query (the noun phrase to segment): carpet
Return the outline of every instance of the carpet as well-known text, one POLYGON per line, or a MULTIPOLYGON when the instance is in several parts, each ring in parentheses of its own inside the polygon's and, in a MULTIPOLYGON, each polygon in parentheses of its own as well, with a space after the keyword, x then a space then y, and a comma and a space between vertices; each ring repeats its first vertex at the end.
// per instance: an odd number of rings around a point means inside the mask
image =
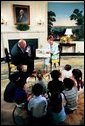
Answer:
POLYGON ((72 113, 68 115, 65 121, 65 124, 68 125, 84 125, 84 93, 80 93, 82 94, 79 94, 78 103, 78 108, 72 113))

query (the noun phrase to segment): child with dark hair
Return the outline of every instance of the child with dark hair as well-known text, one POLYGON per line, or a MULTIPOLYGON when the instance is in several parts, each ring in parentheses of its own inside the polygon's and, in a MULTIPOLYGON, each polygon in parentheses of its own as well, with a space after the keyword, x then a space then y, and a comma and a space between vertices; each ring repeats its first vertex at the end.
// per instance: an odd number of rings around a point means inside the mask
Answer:
POLYGON ((61 72, 58 70, 54 70, 50 73, 51 75, 52 80, 50 82, 49 80, 48 87, 48 91, 50 94, 51 95, 57 92, 61 93, 63 90, 63 82, 59 80, 60 75, 61 77, 61 72))
POLYGON ((79 69, 73 69, 72 72, 73 77, 72 75, 73 78, 72 78, 76 83, 78 90, 79 92, 82 88, 83 90, 84 84, 84 82, 82 80, 82 71, 79 69))
POLYGON ((60 77, 61 75, 61 74, 60 70, 54 70, 50 73, 52 78, 55 79, 60 77))
POLYGON ((19 79, 16 83, 17 88, 16 89, 14 96, 14 101, 18 104, 24 103, 27 102, 27 94, 24 87, 26 82, 24 79, 19 79))
POLYGON ((72 68, 70 64, 66 64, 64 67, 64 70, 62 70, 62 79, 66 78, 70 78, 72 75, 72 68))
POLYGON ((65 118, 66 120, 66 115, 63 102, 63 98, 61 93, 56 93, 52 95, 50 99, 50 104, 49 102, 50 107, 48 108, 49 116, 49 120, 52 126, 59 125, 60 124, 64 124, 65 118))
POLYGON ((64 69, 68 71, 71 70, 71 65, 67 64, 66 64, 64 68, 64 69))
POLYGON ((32 87, 32 89, 33 97, 29 100, 28 105, 28 111, 31 112, 32 117, 33 121, 33 124, 39 123, 38 124, 40 123, 41 124, 44 122, 42 120, 46 117, 47 111, 47 102, 46 98, 42 95, 43 89, 43 87, 38 83, 36 84, 32 87))
POLYGON ((32 89, 32 91, 35 96, 37 96, 41 95, 43 91, 43 87, 38 84, 40 83, 38 83, 34 85, 32 89))
POLYGON ((74 111, 76 108, 77 110, 77 105, 78 95, 78 91, 76 86, 73 80, 69 78, 66 78, 63 80, 64 84, 64 88, 63 93, 65 97, 66 103, 65 110, 67 114, 74 111))
POLYGON ((17 86, 16 85, 17 81, 21 78, 20 77, 18 72, 14 72, 16 73, 11 74, 9 78, 10 81, 7 85, 4 92, 4 100, 7 102, 14 102, 14 96, 17 86))

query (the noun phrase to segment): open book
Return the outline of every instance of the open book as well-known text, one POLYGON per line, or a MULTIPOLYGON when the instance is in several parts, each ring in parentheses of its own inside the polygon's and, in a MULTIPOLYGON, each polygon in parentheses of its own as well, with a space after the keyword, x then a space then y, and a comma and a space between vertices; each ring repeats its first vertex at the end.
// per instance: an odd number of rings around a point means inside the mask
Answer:
POLYGON ((47 49, 42 49, 38 48, 37 50, 36 48, 36 57, 38 57, 45 58, 50 57, 50 53, 47 52, 47 49))

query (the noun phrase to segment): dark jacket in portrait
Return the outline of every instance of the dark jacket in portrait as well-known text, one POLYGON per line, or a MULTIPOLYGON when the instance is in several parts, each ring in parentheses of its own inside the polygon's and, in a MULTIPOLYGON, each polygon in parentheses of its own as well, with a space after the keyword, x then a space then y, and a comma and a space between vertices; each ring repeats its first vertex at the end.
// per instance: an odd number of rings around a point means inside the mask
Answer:
POLYGON ((27 23, 28 21, 28 19, 26 15, 21 15, 23 16, 18 16, 17 21, 19 23, 27 23))

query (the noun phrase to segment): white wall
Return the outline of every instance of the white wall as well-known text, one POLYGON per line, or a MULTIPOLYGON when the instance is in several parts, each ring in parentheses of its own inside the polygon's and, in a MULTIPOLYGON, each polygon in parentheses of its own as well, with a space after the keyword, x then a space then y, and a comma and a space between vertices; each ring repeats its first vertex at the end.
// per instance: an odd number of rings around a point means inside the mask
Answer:
POLYGON ((75 41, 76 45, 76 52, 84 53, 84 41, 75 41))
POLYGON ((2 18, 7 21, 7 24, 2 24, 1 27, 1 37, 2 35, 1 42, 1 57, 4 57, 4 48, 7 47, 8 49, 8 39, 21 39, 21 38, 25 39, 34 38, 38 38, 39 42, 38 40, 39 44, 38 42, 39 47, 43 45, 47 40, 47 2, 45 1, 2 1, 1 4, 1 18, 2 18), (30 29, 24 32, 25 31, 19 31, 16 29, 16 25, 14 25, 13 9, 13 4, 20 5, 29 5, 30 7, 30 29), (37 23, 40 19, 45 23, 42 25, 38 25, 37 23))
POLYGON ((2 18, 6 20, 7 22, 7 26, 9 26, 5 28, 5 27, 1 30, 3 31, 7 31, 16 30, 14 29, 15 27, 14 23, 13 10, 13 4, 20 5, 29 5, 30 7, 30 29, 32 30, 36 30, 36 27, 38 27, 37 29, 41 31, 44 30, 44 31, 47 30, 47 26, 46 28, 47 24, 47 2, 39 1, 30 1, 32 2, 28 1, 2 1, 1 4, 1 14, 2 18), (38 20, 40 19, 44 21, 44 25, 41 27, 40 28, 37 24, 37 20, 38 20), (10 26, 10 30, 9 28, 10 26))
MULTIPOLYGON (((84 53, 84 41, 73 41, 70 43, 75 43, 76 45, 75 49, 75 53, 84 53)), ((62 52, 64 53, 68 53, 66 52, 71 53, 73 52, 73 47, 63 47, 63 48, 62 52)), ((59 41, 55 41, 58 43, 59 45, 59 41)))

